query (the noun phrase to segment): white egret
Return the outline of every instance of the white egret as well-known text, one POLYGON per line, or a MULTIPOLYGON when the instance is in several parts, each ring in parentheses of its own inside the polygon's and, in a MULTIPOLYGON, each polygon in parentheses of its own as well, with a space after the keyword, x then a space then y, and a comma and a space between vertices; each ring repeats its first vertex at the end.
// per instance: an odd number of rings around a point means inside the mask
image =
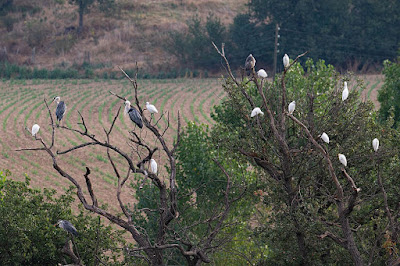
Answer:
POLYGON ((263 115, 264 115, 264 114, 259 107, 257 107, 253 109, 251 113, 251 117, 253 117, 260 114, 263 115))
POLYGON ((289 114, 293 114, 293 113, 295 109, 295 101, 293 101, 289 104, 288 108, 289 114))
POLYGON ((374 138, 372 142, 373 148, 376 153, 379 147, 379 140, 376 138, 374 138))
POLYGON ((57 104, 56 111, 56 115, 57 119, 59 122, 61 121, 63 117, 66 112, 67 107, 64 101, 60 101, 60 97, 58 96, 53 99, 57 104))
POLYGON ((75 236, 78 236, 78 233, 76 229, 69 221, 65 220, 58 220, 58 221, 55 225, 55 226, 57 225, 61 228, 62 228, 69 233, 70 233, 75 236))
POLYGON ((260 69, 257 73, 259 77, 263 78, 267 78, 268 75, 267 74, 265 70, 264 69, 260 69))
POLYGON ((133 122, 140 128, 144 127, 143 126, 143 123, 142 118, 138 110, 135 108, 131 106, 129 101, 125 101, 125 108, 124 113, 125 111, 128 113, 131 120, 133 122), (126 111, 127 110, 129 111, 126 111))
POLYGON ((329 137, 324 131, 321 136, 321 138, 324 142, 329 144, 329 137))
POLYGON ((339 153, 338 156, 340 162, 346 167, 347 165, 347 160, 345 156, 345 155, 339 153))
POLYGON ((153 159, 151 159, 150 162, 151 172, 155 174, 157 174, 157 164, 155 160, 153 159))
POLYGON ((290 64, 289 60, 289 57, 286 53, 283 58, 283 64, 285 68, 289 67, 289 62, 290 64))
POLYGON ((32 128, 32 136, 35 136, 38 132, 40 128, 41 127, 37 124, 34 124, 32 128))
POLYGON ((151 114, 156 113, 158 113, 158 111, 155 106, 151 104, 148 102, 146 102, 146 108, 151 114))
POLYGON ((342 94, 342 101, 344 101, 348 98, 349 94, 349 91, 347 86, 347 82, 345 80, 344 84, 344 88, 342 94))

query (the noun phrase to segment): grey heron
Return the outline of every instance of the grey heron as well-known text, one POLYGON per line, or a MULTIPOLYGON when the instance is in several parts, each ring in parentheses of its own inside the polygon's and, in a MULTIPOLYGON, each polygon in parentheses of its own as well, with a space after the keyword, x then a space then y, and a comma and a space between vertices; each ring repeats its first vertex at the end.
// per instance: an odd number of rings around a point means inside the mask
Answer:
POLYGON ((132 122, 134 122, 139 128, 143 128, 143 123, 142 118, 139 112, 136 108, 132 107, 129 101, 127 101, 129 100, 125 101, 125 107, 124 112, 128 114, 132 122))
POLYGON ((255 58, 254 58, 251 53, 246 59, 245 64, 245 69, 247 73, 247 75, 250 75, 250 71, 253 69, 254 69, 256 62, 255 58))
POLYGON ((61 121, 63 117, 66 112, 67 107, 64 101, 60 101, 60 97, 58 96, 56 97, 55 97, 53 101, 55 101, 57 104, 56 111, 56 115, 57 119, 59 122, 61 121))
POLYGON ((69 221, 65 220, 58 220, 58 221, 55 225, 55 226, 58 225, 58 226, 74 236, 78 236, 78 233, 75 227, 69 221))

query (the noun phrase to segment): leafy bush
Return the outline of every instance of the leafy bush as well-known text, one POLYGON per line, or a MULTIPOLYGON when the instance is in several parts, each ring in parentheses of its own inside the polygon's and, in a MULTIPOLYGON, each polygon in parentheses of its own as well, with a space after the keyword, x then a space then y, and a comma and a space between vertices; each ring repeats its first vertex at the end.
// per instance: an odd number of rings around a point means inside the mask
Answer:
POLYGON ((384 63, 384 67, 383 74, 385 75, 385 79, 383 87, 379 90, 378 95, 378 99, 381 105, 379 112, 379 114, 381 121, 385 121, 390 115, 394 115, 394 127, 398 127, 400 124, 400 63, 392 62, 386 60, 384 63))
POLYGON ((73 191, 69 190, 63 195, 56 197, 56 191, 48 189, 41 190, 31 188, 29 184, 30 180, 27 176, 25 182, 14 181, 8 178, 10 171, 0 171, 0 211, 1 215, 0 224, 0 265, 55 265, 70 259, 64 256, 60 251, 69 237, 65 231, 53 225, 60 219, 70 220, 77 228, 79 235, 74 241, 82 259, 86 265, 94 265, 96 254, 104 263, 116 263, 119 255, 116 246, 124 244, 119 232, 113 231, 110 226, 102 225, 96 217, 90 216, 81 210, 77 217, 72 213, 71 206, 74 200, 73 191), (98 244, 98 254, 94 253, 98 244), (107 255, 103 254, 107 251, 107 255))

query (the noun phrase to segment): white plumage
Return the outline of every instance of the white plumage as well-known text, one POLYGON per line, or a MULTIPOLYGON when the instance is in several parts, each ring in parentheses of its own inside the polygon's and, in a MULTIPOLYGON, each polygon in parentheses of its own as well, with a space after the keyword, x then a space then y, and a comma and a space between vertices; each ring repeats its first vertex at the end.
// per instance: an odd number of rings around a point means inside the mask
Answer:
POLYGON ((295 109, 295 101, 293 101, 289 104, 288 108, 289 114, 293 114, 293 113, 295 109))
POLYGON ((345 156, 345 155, 339 153, 338 156, 340 162, 346 167, 347 165, 347 160, 345 156))
POLYGON ((34 124, 32 128, 32 136, 34 136, 39 132, 40 126, 38 124, 34 124))
POLYGON ((158 111, 155 106, 151 104, 148 102, 146 102, 146 108, 151 114, 156 113, 158 113, 158 111))
POLYGON ((267 78, 268 75, 267 74, 265 70, 264 69, 260 69, 257 73, 259 77, 263 78, 267 78))
POLYGON ((289 65, 289 57, 286 53, 283 58, 283 64, 286 69, 289 65))
POLYGON ((347 82, 345 80, 344 84, 344 88, 342 94, 342 101, 344 101, 348 98, 349 94, 349 91, 347 86, 347 82))
POLYGON ((153 159, 151 159, 150 162, 151 172, 155 174, 157 174, 157 164, 155 160, 153 159))
POLYGON ((372 143, 374 151, 377 152, 377 151, 379 147, 379 141, 376 137, 375 139, 373 139, 372 143))
POLYGON ((324 131, 321 136, 321 138, 324 142, 329 144, 329 137, 324 131))
POLYGON ((127 115, 130 109, 131 105, 130 101, 126 100, 125 102, 124 115, 127 115))
POLYGON ((260 114, 263 115, 264 115, 264 114, 259 107, 257 107, 253 109, 251 113, 251 117, 253 117, 260 114))

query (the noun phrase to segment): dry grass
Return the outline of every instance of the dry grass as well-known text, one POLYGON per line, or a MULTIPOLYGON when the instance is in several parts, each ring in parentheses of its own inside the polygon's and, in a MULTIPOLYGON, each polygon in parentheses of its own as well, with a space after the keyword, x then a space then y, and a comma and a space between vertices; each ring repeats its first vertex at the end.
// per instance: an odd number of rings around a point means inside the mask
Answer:
POLYGON ((40 11, 32 15, 28 14, 23 16, 19 12, 14 15, 18 22, 14 24, 14 30, 8 33, 5 27, 0 27, 0 34, 4 37, 0 38, 0 47, 6 47, 11 61, 20 64, 29 63, 33 46, 36 46, 36 56, 35 67, 51 68, 64 62, 68 65, 83 63, 85 51, 90 51, 91 59, 93 63, 99 62, 127 66, 137 61, 141 67, 147 70, 173 64, 172 57, 162 49, 161 44, 171 30, 185 30, 187 20, 196 15, 205 20, 210 13, 214 13, 225 24, 232 23, 234 16, 245 8, 246 0, 231 0, 227 1, 217 0, 171 0, 143 1, 117 0, 117 11, 111 14, 102 13, 97 8, 92 8, 90 13, 84 16, 84 23, 85 29, 82 36, 72 35, 75 39, 71 48, 57 47, 61 42, 57 42, 64 33, 66 28, 72 26, 77 27, 78 23, 77 7, 70 4, 66 1, 62 4, 58 4, 54 1, 48 0, 16 0, 14 5, 30 5, 40 7, 40 11), (35 21, 41 21, 43 27, 47 27, 47 33, 39 44, 28 44, 26 36, 32 35, 36 36, 27 25, 35 21))

